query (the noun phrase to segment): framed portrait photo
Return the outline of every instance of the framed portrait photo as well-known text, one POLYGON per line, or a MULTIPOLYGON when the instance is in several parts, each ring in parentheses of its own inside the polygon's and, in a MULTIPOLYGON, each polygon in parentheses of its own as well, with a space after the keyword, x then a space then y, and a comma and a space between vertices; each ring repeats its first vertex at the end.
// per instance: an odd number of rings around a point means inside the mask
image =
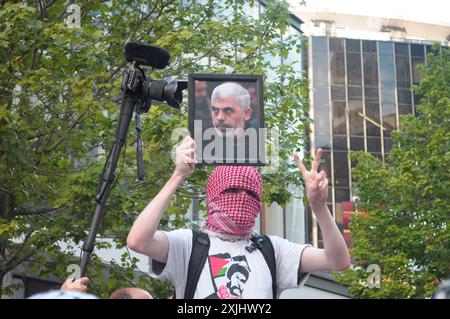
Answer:
POLYGON ((198 165, 253 165, 262 166, 266 165, 265 156, 265 139, 263 93, 263 75, 227 74, 190 74, 188 80, 189 131, 196 144, 196 153, 198 165))

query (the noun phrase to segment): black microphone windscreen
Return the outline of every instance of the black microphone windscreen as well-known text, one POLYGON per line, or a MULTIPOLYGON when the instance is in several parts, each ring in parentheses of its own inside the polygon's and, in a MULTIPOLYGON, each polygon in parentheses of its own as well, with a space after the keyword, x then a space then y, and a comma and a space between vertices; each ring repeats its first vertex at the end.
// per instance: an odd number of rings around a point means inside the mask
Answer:
POLYGON ((155 46, 134 42, 127 42, 125 45, 125 55, 127 62, 136 61, 138 64, 150 66, 157 69, 163 69, 169 64, 170 54, 168 50, 155 46))

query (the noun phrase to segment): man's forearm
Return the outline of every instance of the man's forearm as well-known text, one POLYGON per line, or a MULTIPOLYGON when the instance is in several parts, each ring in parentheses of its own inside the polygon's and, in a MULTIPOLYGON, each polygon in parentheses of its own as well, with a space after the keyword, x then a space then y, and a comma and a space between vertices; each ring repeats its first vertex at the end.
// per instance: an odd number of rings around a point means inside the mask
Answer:
POLYGON ((178 174, 174 173, 161 190, 152 200, 140 214, 134 223, 129 233, 127 241, 129 246, 135 246, 139 243, 147 243, 153 240, 156 231, 159 225, 160 220, 168 206, 173 195, 178 187, 184 179, 184 177, 178 174))
POLYGON ((318 223, 320 227, 323 239, 324 245, 325 254, 330 265, 334 269, 344 269, 350 267, 350 259, 348 250, 345 242, 343 237, 338 228, 331 214, 326 205, 316 207, 312 207, 317 219, 318 223))

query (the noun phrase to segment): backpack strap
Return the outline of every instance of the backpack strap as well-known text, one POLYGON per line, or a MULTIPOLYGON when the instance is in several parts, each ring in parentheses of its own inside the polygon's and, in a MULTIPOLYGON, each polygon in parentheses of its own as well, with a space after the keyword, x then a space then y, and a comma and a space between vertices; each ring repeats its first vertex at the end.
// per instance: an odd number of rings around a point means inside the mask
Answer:
POLYGON ((184 296, 184 299, 193 299, 194 295, 200 275, 207 258, 209 250, 210 242, 208 235, 204 233, 192 230, 193 235, 192 242, 192 248, 191 255, 189 261, 187 278, 184 296))
POLYGON ((272 280, 272 285, 273 299, 277 298, 276 270, 276 263, 274 249, 270 239, 267 235, 261 235, 252 238, 253 246, 260 250, 269 268, 271 274, 272 280))

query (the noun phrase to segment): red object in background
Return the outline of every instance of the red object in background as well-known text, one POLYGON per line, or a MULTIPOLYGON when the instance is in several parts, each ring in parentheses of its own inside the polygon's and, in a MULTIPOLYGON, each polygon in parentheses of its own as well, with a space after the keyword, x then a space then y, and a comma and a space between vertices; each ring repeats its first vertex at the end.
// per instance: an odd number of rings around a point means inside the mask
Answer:
POLYGON ((350 211, 344 211, 343 214, 343 227, 344 229, 348 229, 350 221, 351 221, 351 218, 354 212, 350 211))
POLYGON ((354 210, 354 203, 350 201, 344 201, 346 202, 342 202, 343 211, 346 212, 346 211, 353 212, 354 210))

